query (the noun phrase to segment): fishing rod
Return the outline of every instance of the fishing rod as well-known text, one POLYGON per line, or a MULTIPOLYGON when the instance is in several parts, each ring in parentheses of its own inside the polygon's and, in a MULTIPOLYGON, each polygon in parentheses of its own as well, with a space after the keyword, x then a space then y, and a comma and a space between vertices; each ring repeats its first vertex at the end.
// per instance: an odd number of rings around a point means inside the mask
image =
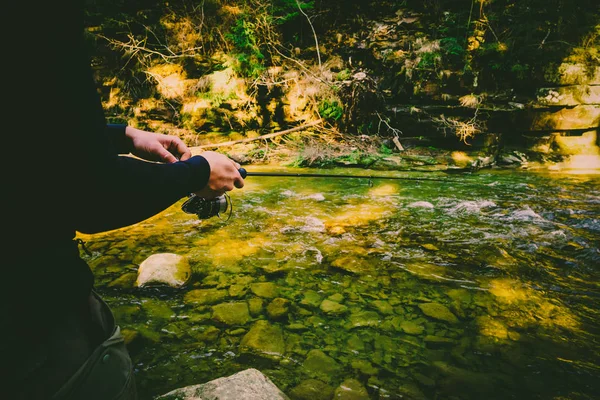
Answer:
POLYGON ((329 178, 364 179, 374 180, 375 179, 398 180, 423 181, 451 182, 460 183, 465 183, 462 181, 439 178, 428 178, 406 177, 383 175, 363 175, 341 174, 313 173, 302 173, 270 172, 248 172, 243 168, 239 169, 240 174, 244 179, 248 176, 277 177, 289 177, 312 178, 329 178))
MULTIPOLYGON (((181 208, 185 213, 197 215, 199 219, 207 219, 216 216, 226 221, 231 217, 233 206, 230 196, 226 192, 225 194, 214 198, 208 199, 192 194, 189 197, 184 203, 181 208), (228 215, 223 219, 222 215, 228 215)), ((372 184, 372 180, 377 179, 415 181, 428 181, 458 183, 469 183, 464 181, 439 178, 428 178, 404 177, 385 175, 363 175, 341 174, 313 173, 308 173, 266 172, 250 172, 241 167, 238 171, 243 179, 249 176, 276 177, 315 178, 333 178, 356 179, 368 179, 370 184, 372 184)))

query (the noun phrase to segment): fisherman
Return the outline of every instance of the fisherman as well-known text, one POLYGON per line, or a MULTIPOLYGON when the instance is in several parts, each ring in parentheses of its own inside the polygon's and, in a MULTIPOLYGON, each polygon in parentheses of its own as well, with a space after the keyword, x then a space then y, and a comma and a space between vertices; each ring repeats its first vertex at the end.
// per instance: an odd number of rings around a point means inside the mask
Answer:
POLYGON ((78 399, 87 400, 136 399, 132 364, 119 329, 108 306, 95 292, 93 273, 80 254, 75 232, 97 233, 137 223, 157 214, 191 193, 207 198, 213 198, 244 185, 237 163, 220 153, 206 152, 192 157, 188 147, 178 137, 153 133, 123 125, 107 125, 84 40, 83 1, 52 2, 35 0, 15 3, 2 26, 4 65, 11 66, 10 73, 4 75, 3 140, 2 253, 2 286, 0 290, 2 333, 0 356, 1 396, 6 399, 78 399), (22 32, 35 28, 35 41, 25 42, 22 32))

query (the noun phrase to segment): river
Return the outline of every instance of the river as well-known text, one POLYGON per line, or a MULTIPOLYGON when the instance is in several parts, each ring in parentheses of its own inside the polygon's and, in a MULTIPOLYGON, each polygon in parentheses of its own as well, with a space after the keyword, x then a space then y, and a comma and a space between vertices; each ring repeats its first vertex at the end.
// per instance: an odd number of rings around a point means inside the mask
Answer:
MULTIPOLYGON (((228 221, 214 217, 203 221, 180 210, 183 200, 157 216, 136 225, 97 235, 81 235, 93 255, 85 256, 96 276, 96 288, 111 306, 129 341, 141 398, 148 399, 178 387, 201 383, 251 367, 258 368, 286 393, 300 399, 312 390, 326 399, 342 382, 353 379, 365 388, 373 399, 595 399, 600 391, 600 175, 504 170, 483 170, 475 174, 445 176, 441 173, 392 173, 411 180, 248 177, 244 188, 231 193, 232 213, 228 221), (192 280, 181 290, 163 287, 136 288, 133 284, 139 264, 155 253, 174 253, 188 257, 193 271, 192 280), (419 177, 452 181, 412 180, 419 177), (261 345, 273 351, 260 353, 261 345)), ((270 171, 270 167, 248 166, 249 171, 270 171)), ((342 174, 349 170, 326 170, 342 174)), ((360 174, 383 174, 361 170, 360 174)))

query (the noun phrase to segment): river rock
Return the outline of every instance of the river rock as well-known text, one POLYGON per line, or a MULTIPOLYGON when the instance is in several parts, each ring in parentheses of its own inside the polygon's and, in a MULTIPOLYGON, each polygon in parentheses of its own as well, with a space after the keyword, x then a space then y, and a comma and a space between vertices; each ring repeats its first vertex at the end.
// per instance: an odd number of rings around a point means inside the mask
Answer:
POLYGON ((348 307, 337 302, 329 300, 330 299, 326 299, 321 302, 320 308, 325 314, 330 315, 340 315, 345 313, 348 311, 348 307))
POLYGON ((334 393, 334 389, 330 386, 323 382, 319 380, 313 379, 309 379, 303 381, 289 392, 290 398, 293 400, 331 400, 334 393))
POLYGON ((341 370, 340 365, 332 358, 327 355, 322 351, 317 349, 313 349, 308 354, 301 368, 303 372, 307 374, 308 376, 322 380, 329 383, 341 370))
POLYGON ((371 311, 358 311, 350 315, 349 326, 350 329, 354 328, 363 327, 375 327, 379 325, 381 321, 381 317, 377 312, 371 311))
POLYGON ((156 398, 158 400, 257 400, 290 400, 268 377, 255 369, 251 368, 242 371, 230 376, 216 379, 203 384, 189 386, 174 390, 156 398))
POLYGON ((250 317, 248 306, 246 302, 231 302, 229 303, 223 303, 213 306, 213 314, 212 319, 222 324, 231 326, 234 325, 244 325, 249 321, 250 317))
POLYGON ((136 283, 136 287, 165 284, 174 287, 181 287, 188 281, 192 274, 191 268, 186 257, 171 253, 160 253, 152 255, 142 262, 139 268, 136 283))
POLYGON ((264 298, 274 298, 278 296, 279 292, 278 286, 271 282, 259 282, 251 284, 251 290, 256 296, 264 298))
POLYGON ((309 306, 310 307, 315 308, 319 307, 322 301, 322 297, 320 294, 313 290, 308 290, 303 293, 303 298, 300 302, 301 305, 309 306))
POLYGON ((268 305, 266 310, 268 315, 270 319, 279 319, 285 317, 289 311, 290 301, 286 299, 282 298, 274 298, 268 305))
POLYGON ((370 398, 368 393, 365 387, 356 379, 351 378, 343 381, 340 385, 335 391, 334 395, 334 399, 339 400, 369 400, 370 398))
POLYGON ((242 339, 240 345, 240 351, 243 353, 252 353, 267 357, 268 358, 278 358, 282 357, 285 351, 285 343, 282 330, 277 326, 271 324, 267 321, 263 320, 259 320, 252 326, 250 330, 242 339))
POLYGON ((184 303, 188 304, 203 305, 208 305, 218 303, 226 298, 228 294, 227 290, 217 289, 195 289, 187 293, 184 297, 184 303))
POLYGON ((438 320, 454 324, 459 322, 458 318, 445 306, 441 304, 437 303, 425 303, 417 305, 425 315, 437 320, 438 320))

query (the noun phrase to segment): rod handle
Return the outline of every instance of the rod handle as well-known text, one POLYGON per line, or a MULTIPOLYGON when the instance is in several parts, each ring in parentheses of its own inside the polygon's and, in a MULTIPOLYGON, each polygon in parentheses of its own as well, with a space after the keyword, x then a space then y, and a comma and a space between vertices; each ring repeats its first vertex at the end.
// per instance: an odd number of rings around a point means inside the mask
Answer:
POLYGON ((246 169, 242 167, 243 168, 239 168, 238 171, 243 179, 245 179, 247 177, 247 173, 246 169))

